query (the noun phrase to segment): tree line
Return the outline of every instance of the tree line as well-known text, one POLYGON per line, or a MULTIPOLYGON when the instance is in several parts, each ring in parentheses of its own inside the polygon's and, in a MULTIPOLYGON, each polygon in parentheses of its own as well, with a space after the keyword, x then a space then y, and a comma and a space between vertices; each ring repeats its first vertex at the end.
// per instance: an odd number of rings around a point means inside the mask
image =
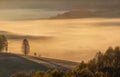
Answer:
MULTIPOLYGON (((6 36, 4 35, 0 35, 0 52, 6 52, 7 54, 8 50, 8 40, 6 36)), ((25 56, 30 53, 30 48, 29 41, 27 39, 23 39, 22 44, 22 51, 25 56)))

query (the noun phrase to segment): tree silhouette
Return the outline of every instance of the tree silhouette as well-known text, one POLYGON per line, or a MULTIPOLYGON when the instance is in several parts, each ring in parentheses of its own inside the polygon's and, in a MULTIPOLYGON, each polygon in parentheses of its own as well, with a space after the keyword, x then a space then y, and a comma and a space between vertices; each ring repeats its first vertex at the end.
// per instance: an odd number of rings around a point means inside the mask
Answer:
POLYGON ((63 77, 63 72, 58 69, 55 69, 51 71, 51 73, 52 77, 63 77))
POLYGON ((78 71, 77 72, 76 77, 95 77, 93 73, 87 68, 84 68, 78 71))
POLYGON ((28 40, 26 39, 24 39, 22 45, 22 51, 26 57, 27 53, 28 55, 30 51, 30 46, 28 40))
POLYGON ((8 50, 8 44, 7 37, 4 35, 0 35, 0 52, 5 51, 7 52, 8 50))

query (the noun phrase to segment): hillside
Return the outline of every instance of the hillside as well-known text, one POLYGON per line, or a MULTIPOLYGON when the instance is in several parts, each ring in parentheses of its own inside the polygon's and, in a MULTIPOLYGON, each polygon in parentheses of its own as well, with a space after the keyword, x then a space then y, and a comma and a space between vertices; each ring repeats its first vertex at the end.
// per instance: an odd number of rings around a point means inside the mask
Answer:
POLYGON ((71 69, 76 68, 74 67, 80 63, 70 61, 62 60, 50 58, 42 57, 26 56, 25 58, 33 61, 39 63, 43 62, 44 63, 48 65, 49 67, 53 68, 57 68, 61 69, 62 68, 71 69))
POLYGON ((34 71, 37 70, 46 71, 50 69, 57 68, 64 70, 72 69, 70 68, 69 68, 65 66, 66 64, 71 67, 71 65, 73 69, 73 65, 75 68, 75 66, 79 64, 78 63, 67 61, 58 60, 45 58, 38 58, 30 56, 26 57, 18 55, 12 54, 10 54, 0 53, 0 77, 8 77, 12 74, 18 72, 25 71, 23 72, 28 71, 26 72, 30 71, 34 71))
POLYGON ((51 19, 61 19, 74 18, 83 18, 87 17, 85 18, 89 17, 93 17, 95 15, 91 12, 86 10, 72 10, 67 12, 66 12, 62 14, 58 14, 57 16, 51 17, 51 19))
POLYGON ((76 9, 78 10, 73 10, 66 12, 62 14, 57 14, 59 15, 49 18, 52 19, 62 19, 75 18, 120 18, 120 11, 118 10, 108 10, 110 9, 102 10, 95 10, 97 11, 90 10, 86 10, 76 9))
MULTIPOLYGON (((120 9, 119 11, 120 7, 120 0, 113 0, 115 1, 111 0, 97 0, 89 1, 91 0, 86 0, 82 1, 84 0, 81 0, 77 1, 73 1, 76 2, 76 5, 72 6, 72 8, 68 9, 68 11, 61 14, 59 14, 57 15, 49 18, 54 19, 61 19, 76 18, 120 18, 120 9)), ((69 7, 69 4, 68 5, 69 7)))

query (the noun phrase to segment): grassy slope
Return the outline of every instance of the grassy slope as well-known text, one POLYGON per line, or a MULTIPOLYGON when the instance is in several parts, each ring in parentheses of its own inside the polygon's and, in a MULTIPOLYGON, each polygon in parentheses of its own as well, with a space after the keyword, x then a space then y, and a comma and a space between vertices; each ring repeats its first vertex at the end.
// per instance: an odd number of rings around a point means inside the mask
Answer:
MULTIPOLYGON (((64 64, 65 62, 65 66, 67 64, 70 64, 71 66, 72 62, 59 60, 44 58, 40 58, 32 57, 28 56, 30 57, 25 57, 21 56, 23 57, 14 54, 10 54, 0 53, 0 77, 8 77, 12 74, 17 72, 26 71, 33 71, 37 70, 46 71, 50 69, 57 68, 65 70, 69 69, 69 68, 64 66, 64 64), (61 62, 63 63, 61 66, 61 62)), ((73 61, 74 66, 78 65, 76 64, 78 63, 74 63, 73 61)))
MULTIPOLYGON (((60 68, 61 70, 61 68, 72 69, 76 67, 78 64, 79 66, 79 63, 70 61, 62 60, 55 59, 42 57, 37 58, 39 57, 30 56, 25 57, 30 60, 34 61, 38 63, 43 63, 48 65, 49 67, 54 68, 60 68)), ((65 69, 63 69, 63 70, 64 70, 65 69)))

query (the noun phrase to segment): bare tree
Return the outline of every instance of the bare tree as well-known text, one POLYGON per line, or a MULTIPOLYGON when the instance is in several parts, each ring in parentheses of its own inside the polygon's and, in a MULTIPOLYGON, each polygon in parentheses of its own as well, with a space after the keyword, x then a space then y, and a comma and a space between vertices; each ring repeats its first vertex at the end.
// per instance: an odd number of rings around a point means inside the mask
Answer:
POLYGON ((27 53, 28 55, 30 51, 30 46, 28 40, 26 39, 24 39, 22 45, 22 51, 26 57, 27 53))

